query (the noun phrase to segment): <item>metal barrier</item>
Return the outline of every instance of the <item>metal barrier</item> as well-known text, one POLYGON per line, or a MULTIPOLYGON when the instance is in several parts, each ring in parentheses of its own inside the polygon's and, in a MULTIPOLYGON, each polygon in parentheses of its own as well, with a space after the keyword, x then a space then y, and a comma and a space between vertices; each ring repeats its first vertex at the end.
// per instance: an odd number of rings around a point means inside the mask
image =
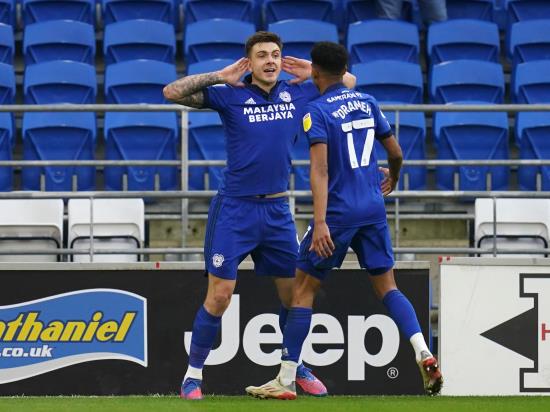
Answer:
MULTIPOLYGON (((53 105, 0 105, 0 112, 179 112, 181 116, 181 159, 172 161, 116 160, 60 160, 38 161, 4 160, 0 162, 0 167, 92 166, 98 167, 113 166, 169 166, 180 167, 181 183, 181 191, 117 191, 75 192, 8 192, 0 193, 0 199, 86 198, 91 200, 90 205, 91 213, 90 250, 59 249, 55 251, 11 250, 0 251, 0 255, 13 254, 21 255, 38 254, 56 254, 60 255, 81 254, 89 254, 92 261, 94 254, 137 254, 141 255, 160 254, 193 254, 202 253, 202 248, 186 248, 186 229, 189 219, 189 199, 210 198, 217 192, 213 191, 188 191, 188 167, 203 166, 224 166, 226 161, 212 160, 188 160, 188 111, 204 111, 177 105, 143 104, 90 104, 84 105, 62 104, 53 105), (129 250, 95 250, 93 234, 93 200, 101 198, 136 198, 175 198, 181 200, 181 213, 179 218, 182 226, 181 248, 152 248, 129 250)), ((496 223, 496 198, 550 198, 550 192, 537 191, 533 192, 501 191, 413 191, 407 190, 393 192, 390 197, 395 199, 393 217, 395 224, 394 253, 437 254, 488 254, 487 250, 478 248, 408 248, 399 246, 399 232, 401 216, 399 200, 404 198, 433 199, 447 199, 484 197, 493 198, 494 210, 494 225, 493 248, 490 252, 494 255, 523 253, 538 254, 550 254, 550 249, 526 250, 497 250, 496 223)), ((395 112, 395 136, 399 140, 399 112, 550 112, 550 104, 520 105, 513 104, 497 105, 411 105, 389 104, 380 106, 383 110, 395 112)), ((550 166, 550 160, 519 160, 412 160, 404 161, 405 166, 427 167, 440 166, 550 166)), ((289 196, 293 213, 295 198, 311 196, 311 192, 290 190, 289 196)), ((310 163, 306 160, 292 161, 294 166, 304 166, 310 163)), ((416 214, 415 219, 431 219, 430 215, 416 214)), ((462 214, 461 218, 471 218, 471 215, 462 214)), ((459 217, 450 215, 450 219, 459 217)), ((443 214, 437 217, 444 218, 443 214)))

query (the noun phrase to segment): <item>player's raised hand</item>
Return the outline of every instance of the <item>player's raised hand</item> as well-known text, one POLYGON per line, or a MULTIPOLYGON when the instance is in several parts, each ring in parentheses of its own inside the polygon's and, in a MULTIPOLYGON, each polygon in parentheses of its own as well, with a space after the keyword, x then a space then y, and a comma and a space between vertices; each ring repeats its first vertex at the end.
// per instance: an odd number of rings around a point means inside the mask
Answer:
POLYGON ((285 56, 282 60, 282 70, 290 74, 296 78, 289 81, 292 84, 300 83, 308 80, 311 76, 311 65, 310 61, 290 56, 285 56))
POLYGON ((381 183, 381 189, 383 196, 387 196, 392 192, 395 190, 397 184, 397 180, 392 177, 388 168, 380 167, 379 166, 379 171, 380 171, 384 174, 384 178, 382 182, 381 183))
POLYGON ((327 258, 332 256, 335 246, 331 238, 329 229, 326 223, 322 222, 323 223, 315 223, 312 238, 312 243, 308 251, 315 251, 317 255, 323 258, 327 258))
POLYGON ((249 59, 244 57, 227 66, 218 72, 220 76, 223 83, 229 84, 235 86, 244 86, 241 80, 242 76, 248 71, 249 63, 249 59))

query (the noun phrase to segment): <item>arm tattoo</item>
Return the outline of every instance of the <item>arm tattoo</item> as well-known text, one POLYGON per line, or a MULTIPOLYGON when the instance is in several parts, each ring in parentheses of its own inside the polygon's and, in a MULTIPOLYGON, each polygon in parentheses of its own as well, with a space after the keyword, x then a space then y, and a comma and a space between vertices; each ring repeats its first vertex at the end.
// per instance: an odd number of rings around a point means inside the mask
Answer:
POLYGON ((202 108, 204 103, 204 98, 203 89, 209 86, 223 82, 218 73, 216 72, 209 73, 186 76, 171 83, 164 88, 164 94, 167 99, 173 102, 196 108, 202 108))

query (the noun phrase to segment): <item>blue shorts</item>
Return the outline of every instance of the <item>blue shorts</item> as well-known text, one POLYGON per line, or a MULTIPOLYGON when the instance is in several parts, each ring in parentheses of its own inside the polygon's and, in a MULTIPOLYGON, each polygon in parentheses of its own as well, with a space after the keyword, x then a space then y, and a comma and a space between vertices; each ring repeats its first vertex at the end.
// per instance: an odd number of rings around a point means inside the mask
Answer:
POLYGON ((332 256, 325 258, 319 257, 315 251, 309 251, 312 242, 313 228, 312 222, 300 245, 297 268, 319 279, 323 280, 332 268, 340 267, 346 255, 348 248, 351 247, 356 254, 361 268, 365 269, 372 275, 379 275, 387 272, 394 266, 393 251, 387 221, 358 227, 329 227, 330 232, 335 248, 332 256))
POLYGON ((204 247, 206 270, 217 277, 232 280, 236 279, 238 265, 250 254, 255 264, 255 271, 257 275, 263 275, 283 277, 294 277, 296 260, 298 253, 298 241, 294 222, 286 197, 270 199, 263 199, 251 197, 241 198, 229 197, 217 194, 212 200, 209 211, 204 247))

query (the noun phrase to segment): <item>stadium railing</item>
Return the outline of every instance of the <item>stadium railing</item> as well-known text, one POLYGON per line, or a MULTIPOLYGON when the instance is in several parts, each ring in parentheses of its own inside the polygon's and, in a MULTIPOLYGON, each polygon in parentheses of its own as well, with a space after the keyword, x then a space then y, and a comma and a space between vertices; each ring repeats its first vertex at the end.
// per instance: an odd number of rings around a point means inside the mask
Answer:
MULTIPOLYGON (((450 191, 428 190, 417 191, 401 190, 393 193, 389 196, 395 199, 393 211, 388 217, 394 220, 394 253, 399 254, 488 254, 550 254, 550 249, 503 250, 497 248, 496 226, 498 218, 496 214, 496 198, 550 198, 550 191, 468 191, 454 190, 450 191), (400 211, 399 199, 469 199, 478 198, 493 198, 494 233, 492 250, 468 247, 401 247, 399 239, 400 222, 403 217, 400 211)), ((0 254, 24 255, 43 254, 71 255, 76 254, 88 254, 92 262, 94 254, 125 254, 156 255, 175 254, 179 255, 202 254, 203 248, 186 247, 186 231, 182 230, 181 247, 173 248, 144 248, 132 250, 98 250, 94 249, 93 220, 93 200, 101 198, 142 198, 157 199, 161 198, 181 200, 181 214, 175 218, 171 215, 158 215, 156 219, 176 219, 181 221, 182 228, 186 228, 189 220, 189 199, 210 199, 217 191, 188 191, 189 167, 206 166, 224 166, 226 161, 214 160, 188 160, 188 112, 197 110, 185 106, 154 104, 96 104, 80 105, 64 104, 62 105, 0 105, 0 112, 180 112, 182 133, 180 159, 174 161, 130 160, 58 160, 42 161, 4 160, 0 161, 0 167, 91 166, 101 167, 110 166, 173 166, 180 167, 181 191, 122 191, 58 192, 32 191, 0 192, 0 199, 86 198, 91 200, 90 205, 91 225, 89 250, 78 250, 63 248, 52 251, 36 250, 1 250, 0 254)), ((388 104, 380 106, 383 110, 395 112, 395 135, 399 140, 399 112, 422 112, 426 113, 447 112, 550 112, 550 104, 452 105, 409 105, 388 104)), ((534 159, 530 160, 510 159, 508 160, 406 160, 403 165, 416 167, 453 166, 550 166, 550 159, 534 159)), ((444 214, 406 214, 406 219, 473 219, 471 214, 448 215, 444 214)), ((310 191, 289 190, 291 211, 295 211, 295 198, 311 197, 310 191)), ((293 166, 304 166, 310 163, 306 160, 293 161, 293 166)), ((206 219, 206 214, 198 214, 193 218, 206 219)))

